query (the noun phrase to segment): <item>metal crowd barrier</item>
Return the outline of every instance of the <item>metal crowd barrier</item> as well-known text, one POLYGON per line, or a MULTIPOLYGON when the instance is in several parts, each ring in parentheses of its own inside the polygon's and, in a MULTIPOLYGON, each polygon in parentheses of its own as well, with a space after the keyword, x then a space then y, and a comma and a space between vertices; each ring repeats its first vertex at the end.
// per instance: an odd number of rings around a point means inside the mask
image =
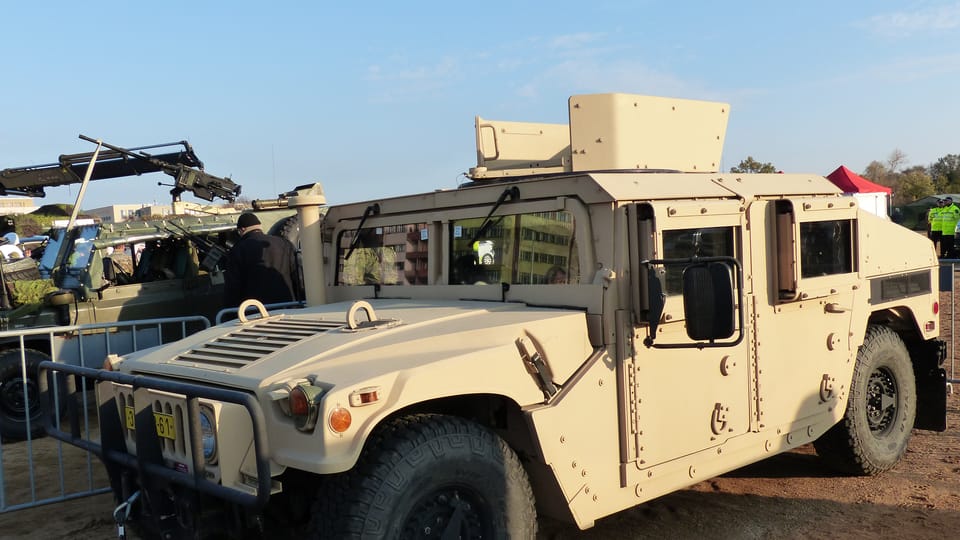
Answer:
MULTIPOLYGON (((7 412, 22 407, 24 438, 0 437, 0 513, 7 512, 109 492, 110 488, 103 466, 87 452, 49 437, 33 436, 42 429, 42 419, 27 413, 39 406, 36 382, 37 373, 28 369, 28 350, 33 364, 41 355, 48 355, 51 361, 86 367, 100 368, 107 354, 124 354, 178 340, 209 327, 210 321, 203 315, 107 323, 37 328, 0 332, 0 342, 9 363, 11 351, 19 351, 20 381, 27 381, 26 385, 7 384, 8 388, 0 388, 0 400, 6 400, 2 405, 7 412)), ((100 438, 93 389, 84 385, 81 389, 85 406, 83 413, 84 434, 92 440, 100 438)))
MULTIPOLYGON (((955 352, 956 340, 956 292, 955 288, 956 278, 957 264, 960 263, 960 259, 940 259, 940 289, 941 293, 948 293, 950 298, 949 315, 949 339, 947 339, 950 363, 947 369, 948 373, 947 383, 949 392, 953 394, 953 384, 960 384, 956 367, 956 356, 955 352)), ((942 327, 941 336, 946 328, 942 327)), ((940 309, 944 309, 943 305, 940 309)))

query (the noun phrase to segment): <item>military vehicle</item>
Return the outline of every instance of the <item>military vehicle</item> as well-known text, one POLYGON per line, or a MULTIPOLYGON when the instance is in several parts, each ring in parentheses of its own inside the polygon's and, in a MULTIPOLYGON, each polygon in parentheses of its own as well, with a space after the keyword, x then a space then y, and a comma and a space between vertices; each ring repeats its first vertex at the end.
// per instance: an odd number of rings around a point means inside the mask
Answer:
MULTIPOLYGON (((167 219, 110 223, 88 223, 72 227, 62 226, 51 229, 37 259, 0 260, 0 331, 196 315, 205 315, 210 321, 222 306, 223 275, 218 261, 235 239, 236 212, 230 215, 171 216, 167 219)), ((102 180, 162 171, 176 178, 170 194, 176 202, 186 190, 208 201, 217 198, 233 202, 241 188, 230 180, 204 173, 201 162, 188 142, 146 146, 129 149, 112 146, 95 157, 94 152, 61 156, 55 164, 0 170, 0 192, 44 196, 44 187, 80 183, 92 161, 91 180, 102 180), (146 153, 164 147, 160 153, 146 153)), ((34 378, 23 382, 21 363, 25 360, 28 373, 34 373, 38 363, 50 358, 51 346, 57 347, 58 359, 76 363, 80 358, 95 359, 98 366, 107 351, 106 340, 55 337, 53 346, 49 335, 30 335, 23 337, 23 356, 20 336, 0 337, 0 434, 5 440, 27 437, 25 388, 32 398, 31 436, 42 433, 34 378)), ((283 210, 259 213, 266 229, 290 227, 285 221, 294 212, 283 210)), ((133 350, 133 336, 111 335, 112 352, 133 350)), ((143 328, 136 337, 139 348, 157 343, 160 337, 155 329, 143 328)))
POLYGON ((944 343, 938 339, 937 257, 927 239, 865 211, 822 176, 803 174, 726 174, 718 172, 729 109, 727 104, 624 94, 572 96, 567 125, 476 120, 477 164, 461 188, 328 207, 319 219, 320 196, 290 198, 290 206, 298 209, 308 305, 303 311, 269 311, 249 300, 256 312, 165 346, 107 359, 103 371, 43 363, 45 395, 53 412, 53 383, 74 385, 77 375, 97 379, 101 439, 84 437, 72 401, 58 431, 51 416, 50 434, 96 453, 107 464, 122 524, 162 537, 198 537, 246 528, 270 538, 275 523, 298 523, 300 536, 322 538, 535 538, 538 513, 588 528, 599 518, 809 442, 830 462, 849 473, 872 474, 892 468, 905 453, 912 429, 945 429, 944 343))

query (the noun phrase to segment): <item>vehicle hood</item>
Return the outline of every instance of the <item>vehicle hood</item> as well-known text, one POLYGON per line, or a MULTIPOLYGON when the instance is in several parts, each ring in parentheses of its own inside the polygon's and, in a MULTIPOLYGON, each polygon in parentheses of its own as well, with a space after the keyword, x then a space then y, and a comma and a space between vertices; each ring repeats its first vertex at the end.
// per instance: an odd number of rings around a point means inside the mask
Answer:
POLYGON ((539 353, 558 384, 569 377, 591 352, 587 331, 586 316, 582 311, 533 307, 517 303, 455 301, 368 300, 378 321, 352 329, 347 325, 347 312, 356 303, 346 302, 282 312, 244 323, 234 321, 203 331, 171 344, 128 356, 121 365, 122 371, 201 381, 240 389, 261 390, 273 384, 301 377, 315 377, 338 384, 353 384, 379 374, 411 370, 440 363, 452 363, 476 369, 495 356, 500 362, 505 356, 520 374, 525 368, 516 342, 521 339, 530 354, 539 353))

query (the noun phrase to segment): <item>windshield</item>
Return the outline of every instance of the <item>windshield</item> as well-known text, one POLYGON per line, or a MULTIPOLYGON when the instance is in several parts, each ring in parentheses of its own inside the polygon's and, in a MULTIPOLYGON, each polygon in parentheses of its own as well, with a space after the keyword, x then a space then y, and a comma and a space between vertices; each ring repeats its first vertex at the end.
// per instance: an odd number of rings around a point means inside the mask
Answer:
POLYGON ((52 277, 52 272, 56 265, 56 258, 60 249, 61 244, 64 237, 65 229, 56 229, 50 232, 49 238, 44 247, 42 255, 39 262, 39 271, 42 278, 48 279, 52 277))
POLYGON ((463 219, 451 222, 451 284, 492 284, 499 283, 522 284, 556 284, 579 283, 580 272, 575 235, 574 215, 566 210, 501 216, 495 219, 477 236, 484 221, 480 218, 463 219))
POLYGON ((342 233, 338 242, 338 265, 337 285, 422 285, 427 283, 427 266, 426 261, 428 237, 426 223, 417 223, 379 227, 364 228, 357 231, 349 230, 342 233))
POLYGON ((98 232, 98 227, 94 225, 79 227, 73 244, 73 248, 68 256, 67 261, 68 268, 72 270, 82 270, 86 268, 89 263, 91 254, 93 250, 93 241, 96 237, 98 232))
POLYGON ((63 275, 63 281, 59 286, 66 288, 74 288, 80 285, 79 277, 89 264, 94 247, 94 242, 99 232, 99 225, 86 225, 74 228, 68 238, 65 229, 55 229, 51 234, 39 264, 40 275, 44 278, 54 278, 58 265, 57 257, 65 240, 68 242, 65 260, 60 261, 60 266, 65 266, 67 271, 63 275))

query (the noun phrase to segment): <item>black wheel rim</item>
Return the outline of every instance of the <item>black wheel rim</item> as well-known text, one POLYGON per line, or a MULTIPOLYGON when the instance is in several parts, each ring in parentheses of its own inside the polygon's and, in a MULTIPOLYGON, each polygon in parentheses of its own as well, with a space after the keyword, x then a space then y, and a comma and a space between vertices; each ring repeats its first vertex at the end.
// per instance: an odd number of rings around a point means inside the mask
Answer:
POLYGON ((872 372, 869 378, 867 388, 867 405, 866 409, 868 422, 871 432, 878 437, 888 434, 894 427, 898 412, 899 393, 896 379, 888 368, 881 367, 872 372))
POLYGON ((38 390, 36 381, 28 378, 27 382, 25 387, 22 377, 14 377, 3 382, 0 386, 0 410, 6 417, 24 421, 25 417, 27 396, 29 399, 32 413, 31 418, 37 417, 39 413, 39 409, 37 405, 38 390))
POLYGON ((484 500, 474 490, 461 486, 453 486, 435 490, 419 499, 413 506, 404 523, 402 539, 407 540, 430 538, 443 539, 473 539, 492 538, 492 513, 484 500))

